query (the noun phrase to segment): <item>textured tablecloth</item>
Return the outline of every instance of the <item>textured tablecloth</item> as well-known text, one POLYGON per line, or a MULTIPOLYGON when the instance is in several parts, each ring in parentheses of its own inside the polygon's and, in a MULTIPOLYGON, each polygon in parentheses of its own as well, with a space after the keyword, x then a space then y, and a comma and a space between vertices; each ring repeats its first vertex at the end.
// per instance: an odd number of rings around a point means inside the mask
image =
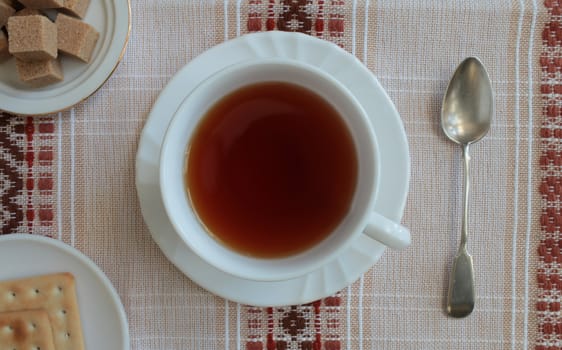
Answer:
POLYGON ((0 121, 0 233, 30 233, 55 237, 79 249, 95 261, 114 284, 128 312, 132 349, 276 349, 562 349, 562 316, 559 308, 562 297, 562 234, 562 7, 558 0, 535 1, 329 0, 258 0, 228 1, 132 0, 132 33, 124 59, 112 77, 94 96, 67 112, 41 118, 1 116, 0 121), (144 122, 158 94, 178 69, 211 46, 245 33, 266 30, 297 30, 334 42, 355 55, 374 72, 395 103, 405 125, 411 154, 412 178, 403 223, 411 228, 413 244, 405 251, 390 251, 358 281, 331 297, 307 305, 272 308, 256 308, 230 302, 210 294, 186 278, 168 262, 150 236, 141 216, 134 185, 134 162, 138 139, 144 122), (461 149, 443 136, 439 126, 440 105, 447 82, 459 62, 468 55, 478 55, 489 70, 496 96, 496 114, 489 136, 472 148, 472 192, 469 249, 474 255, 478 299, 473 315, 464 319, 450 319, 443 313, 448 275, 460 233, 462 174, 461 149))

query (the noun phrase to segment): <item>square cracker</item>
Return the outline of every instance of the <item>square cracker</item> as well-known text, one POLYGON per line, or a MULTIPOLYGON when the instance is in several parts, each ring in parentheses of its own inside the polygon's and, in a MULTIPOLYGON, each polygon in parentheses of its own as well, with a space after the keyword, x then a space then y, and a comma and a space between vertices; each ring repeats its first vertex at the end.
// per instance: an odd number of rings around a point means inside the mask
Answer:
POLYGON ((58 273, 8 281, 0 282, 0 312, 39 309, 44 309, 48 314, 53 332, 54 343, 57 350, 84 350, 84 345, 79 312, 75 288, 75 279, 71 273, 58 273))
POLYGON ((30 310, 24 311, 0 312, 0 349, 34 350, 38 349, 45 350, 55 350, 52 330, 48 315, 45 310, 30 310))

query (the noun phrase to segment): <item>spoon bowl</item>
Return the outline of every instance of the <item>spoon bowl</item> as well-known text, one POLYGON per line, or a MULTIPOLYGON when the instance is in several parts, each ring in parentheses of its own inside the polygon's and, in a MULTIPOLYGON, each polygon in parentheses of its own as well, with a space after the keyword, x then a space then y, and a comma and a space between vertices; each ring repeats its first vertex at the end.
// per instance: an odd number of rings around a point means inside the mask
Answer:
POLYGON ((487 72, 480 60, 474 57, 469 57, 462 62, 456 70, 449 84, 443 100, 441 115, 441 126, 446 136, 451 140, 461 145, 463 150, 464 168, 464 207, 462 221, 460 246, 454 260, 450 278, 447 305, 447 313, 454 317, 466 317, 472 312, 475 302, 474 279, 474 272, 472 258, 467 249, 468 231, 468 208, 470 181, 469 164, 470 158, 468 146, 480 140, 488 133, 494 112, 493 92, 490 80, 487 72))
POLYGON ((449 139, 459 144, 470 144, 478 141, 484 137, 488 132, 494 112, 493 101, 493 93, 490 81, 487 72, 480 60, 474 57, 469 57, 462 62, 457 69, 452 77, 443 100, 441 115, 441 123, 443 131, 449 139))

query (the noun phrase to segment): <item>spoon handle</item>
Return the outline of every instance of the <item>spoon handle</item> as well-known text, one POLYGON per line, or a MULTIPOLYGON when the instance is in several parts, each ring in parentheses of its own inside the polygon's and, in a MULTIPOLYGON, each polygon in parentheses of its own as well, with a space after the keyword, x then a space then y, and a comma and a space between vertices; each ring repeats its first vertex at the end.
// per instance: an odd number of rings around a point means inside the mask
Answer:
POLYGON ((461 240, 458 252, 454 260, 450 278, 447 305, 447 312, 450 316, 457 317, 466 317, 472 312, 475 302, 474 279, 474 271, 472 258, 468 252, 466 247, 468 238, 468 210, 470 181, 469 164, 470 160, 469 149, 469 144, 463 145, 464 171, 464 202, 461 233, 461 240))
POLYGON ((468 316, 472 312, 475 303, 474 282, 474 274, 472 257, 468 253, 465 248, 459 251, 455 257, 449 283, 448 299, 447 304, 447 312, 450 316, 459 318, 468 316))
POLYGON ((464 173, 464 179, 463 210, 460 245, 459 251, 464 248, 466 251, 466 246, 468 239, 468 228, 469 206, 470 177, 469 167, 470 163, 469 144, 464 144, 463 147, 464 173))

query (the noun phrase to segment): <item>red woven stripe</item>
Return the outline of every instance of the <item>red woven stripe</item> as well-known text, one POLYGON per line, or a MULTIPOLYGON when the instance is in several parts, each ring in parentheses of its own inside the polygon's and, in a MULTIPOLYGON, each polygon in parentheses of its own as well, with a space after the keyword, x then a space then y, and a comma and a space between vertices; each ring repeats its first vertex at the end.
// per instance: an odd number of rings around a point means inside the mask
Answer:
POLYGON ((25 126, 26 144, 26 151, 27 173, 26 187, 27 191, 27 207, 26 211, 27 221, 27 225, 29 232, 33 233, 33 224, 35 216, 33 201, 34 179, 33 168, 34 162, 34 158, 33 135, 35 130, 32 117, 27 117, 25 126))
MULTIPOLYGON (((311 304, 281 308, 267 308, 245 307, 247 332, 245 346, 246 350, 283 350, 287 349, 334 350, 341 349, 340 323, 339 319, 341 298, 339 294, 311 304)), ((248 0, 249 8, 247 15, 246 28, 248 32, 255 32, 265 30, 279 30, 300 32, 330 40, 343 47, 343 40, 345 25, 345 18, 343 9, 346 3, 342 0, 248 0), (328 13, 327 8, 331 9, 328 13)))
POLYGON ((561 4, 556 0, 546 0, 545 5, 548 9, 550 16, 542 31, 543 46, 540 61, 542 72, 540 91, 542 95, 543 113, 543 119, 540 131, 541 147, 540 165, 541 169, 541 182, 539 189, 542 200, 542 211, 539 221, 541 229, 541 238, 538 249, 539 264, 537 274, 538 299, 535 304, 535 308, 538 320, 535 350, 544 350, 561 349, 559 340, 562 335, 562 316, 560 312, 560 303, 562 299, 562 257, 560 253, 562 246, 562 214, 561 210, 562 198, 562 86, 562 22, 560 15, 562 11, 561 4))
POLYGON ((52 118, 17 117, 0 114, 0 234, 19 233, 32 233, 49 236, 53 236, 54 198, 53 160, 55 156, 53 146, 55 142, 55 124, 52 118))
POLYGON ((322 38, 333 42, 344 48, 344 40, 345 18, 344 12, 345 0, 248 0, 249 8, 247 15, 246 28, 248 32, 258 32, 264 30, 275 30, 299 32, 322 38))

